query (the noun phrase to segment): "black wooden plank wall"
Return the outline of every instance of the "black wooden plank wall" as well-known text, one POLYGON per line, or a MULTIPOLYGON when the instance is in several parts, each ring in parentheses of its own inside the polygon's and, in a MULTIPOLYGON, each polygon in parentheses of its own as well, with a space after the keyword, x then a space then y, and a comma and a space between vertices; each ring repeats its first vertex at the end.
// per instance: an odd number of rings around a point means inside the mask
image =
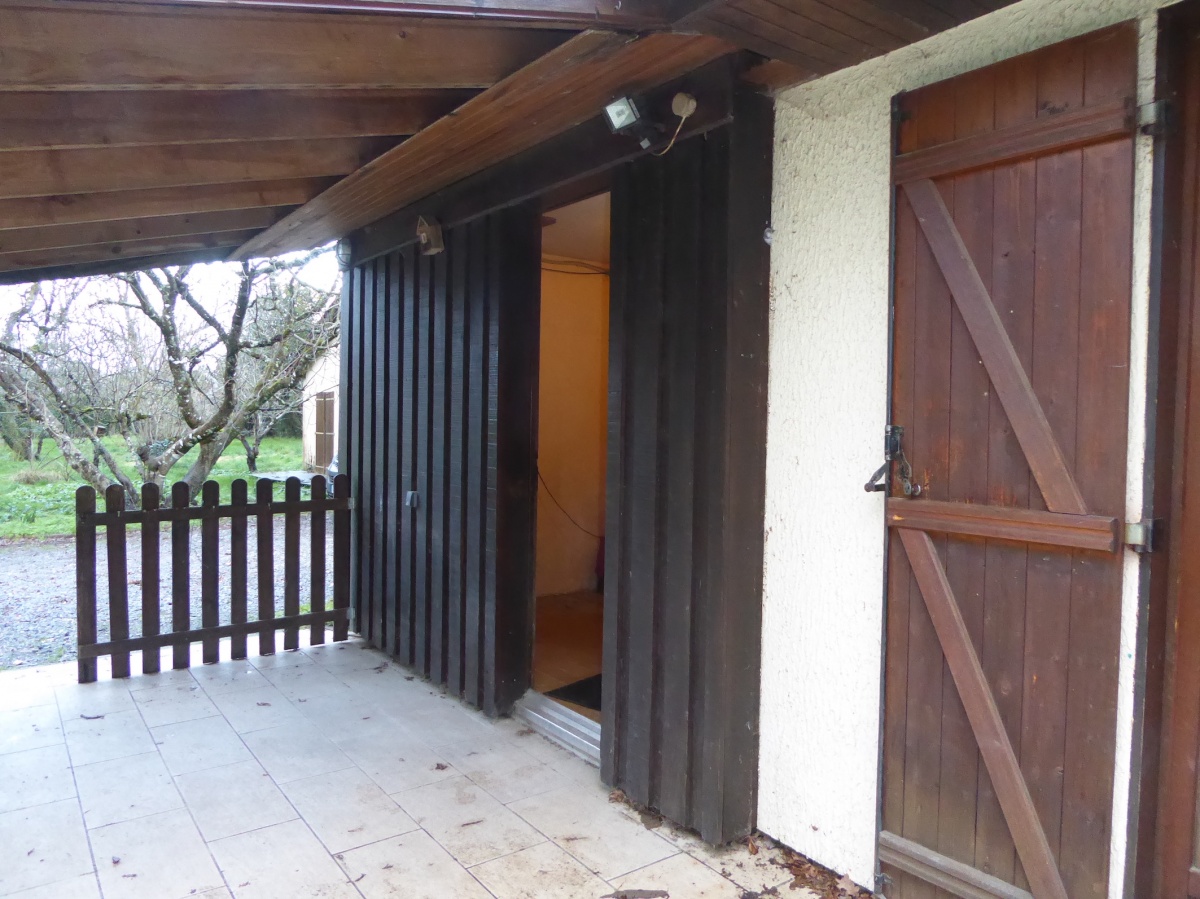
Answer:
POLYGON ((348 271, 343 311, 343 416, 340 457, 354 496, 352 593, 357 631, 402 662, 492 715, 506 711, 528 686, 532 629, 537 359, 540 289, 540 214, 529 205, 503 211, 446 231, 444 253, 422 257, 411 244, 348 271))
POLYGON ((605 619, 603 771, 606 781, 720 844, 752 830, 756 798, 765 454, 769 251, 763 236, 769 220, 773 115, 769 100, 748 94, 735 100, 734 124, 682 143, 662 158, 647 157, 618 169, 614 179, 605 619))

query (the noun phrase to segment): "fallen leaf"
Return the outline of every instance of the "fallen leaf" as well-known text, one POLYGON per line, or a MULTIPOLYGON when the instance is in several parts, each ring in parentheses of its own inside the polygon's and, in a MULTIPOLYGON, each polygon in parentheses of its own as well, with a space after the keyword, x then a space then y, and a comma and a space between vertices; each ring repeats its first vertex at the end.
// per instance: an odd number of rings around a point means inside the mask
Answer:
POLYGON ((478 819, 476 820, 470 821, 460 825, 461 828, 465 828, 471 826, 477 825, 483 823, 483 819, 478 819))
POLYGON ((450 767, 446 764, 440 762, 435 764, 434 770, 441 771, 447 770, 450 767))
POLYGON ((759 848, 756 841, 752 835, 747 838, 747 848, 750 855, 755 857, 759 852, 759 848))
POLYGON ((81 713, 80 718, 87 720, 97 720, 105 718, 104 714, 93 715, 89 715, 81 713))
POLYGON ((267 707, 271 706, 271 702, 265 702, 261 701, 256 703, 257 706, 262 707, 267 707))
POLYGON ((121 858, 117 856, 113 856, 111 860, 114 866, 120 864, 121 860, 121 858))

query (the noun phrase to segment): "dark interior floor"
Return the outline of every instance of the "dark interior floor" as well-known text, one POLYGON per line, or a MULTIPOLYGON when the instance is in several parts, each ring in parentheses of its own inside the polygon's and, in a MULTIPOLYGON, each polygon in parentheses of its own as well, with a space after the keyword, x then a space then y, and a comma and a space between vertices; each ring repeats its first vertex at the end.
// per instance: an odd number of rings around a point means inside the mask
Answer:
MULTIPOLYGON (((602 669, 603 619, 603 595, 594 591, 539 597, 536 602, 535 638, 533 660, 533 688, 544 695, 599 675, 602 669)), ((557 697, 552 697, 567 707, 596 721, 600 720, 600 711, 557 697)))

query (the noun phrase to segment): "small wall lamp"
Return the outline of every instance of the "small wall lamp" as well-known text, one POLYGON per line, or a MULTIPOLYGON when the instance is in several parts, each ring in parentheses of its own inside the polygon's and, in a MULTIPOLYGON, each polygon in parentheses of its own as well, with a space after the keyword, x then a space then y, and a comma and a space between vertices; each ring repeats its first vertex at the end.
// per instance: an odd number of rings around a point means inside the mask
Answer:
MULTIPOLYGON (((610 128, 615 133, 627 133, 637 138, 641 147, 647 151, 668 129, 665 125, 644 118, 632 96, 621 96, 605 106, 604 113, 610 128)), ((669 144, 661 153, 667 152, 674 143, 680 132, 684 121, 696 111, 697 103, 692 95, 680 92, 672 98, 672 113, 678 117, 679 121, 669 144)))

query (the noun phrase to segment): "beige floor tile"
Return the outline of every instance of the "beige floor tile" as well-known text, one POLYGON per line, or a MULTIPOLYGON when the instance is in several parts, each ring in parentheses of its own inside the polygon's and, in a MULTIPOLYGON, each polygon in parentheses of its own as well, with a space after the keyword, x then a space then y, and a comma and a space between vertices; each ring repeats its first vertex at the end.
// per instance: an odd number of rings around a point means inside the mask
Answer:
POLYGON ((332 643, 311 647, 303 651, 309 658, 331 672, 347 672, 364 670, 376 667, 381 663, 381 657, 377 652, 370 649, 367 644, 360 641, 332 643))
POLYGON ((328 694, 340 694, 351 695, 350 689, 344 682, 322 667, 315 664, 306 664, 261 669, 261 674, 282 693, 289 699, 295 701, 303 700, 307 701, 328 694))
POLYGON ((344 872, 302 822, 297 820, 218 840, 210 845, 231 890, 238 899, 358 899, 358 893, 344 872))
POLYGON ((20 670, 13 672, 0 672, 0 712, 12 711, 56 704, 56 697, 55 693, 57 685, 53 678, 32 676, 20 670))
POLYGON ((199 832, 186 810, 177 810, 110 825, 89 832, 105 899, 180 899, 225 885, 199 832))
POLYGON ((676 854, 678 849, 647 829, 621 806, 610 803, 603 791, 572 785, 510 804, 510 808, 604 879, 609 880, 676 854))
POLYGON ((205 665, 192 669, 192 675, 195 680, 210 697, 232 692, 266 686, 269 682, 262 676, 249 660, 231 660, 212 665, 205 665))
POLYGON ((75 797, 76 792, 67 751, 65 745, 58 744, 50 746, 0 755, 0 813, 75 797))
POLYGON ((781 853, 766 845, 760 845, 758 853, 752 855, 744 843, 718 847, 710 846, 697 836, 667 823, 655 832, 690 854, 747 891, 755 893, 790 882, 792 878, 785 868, 775 862, 781 853))
POLYGON ((151 690, 134 690, 132 695, 148 726, 154 727, 218 715, 217 708, 209 697, 193 679, 188 682, 170 685, 151 690))
POLYGON ((0 896, 77 877, 94 871, 82 818, 77 800, 72 798, 29 808, 0 814, 0 896))
POLYGON ((61 716, 64 721, 84 715, 92 716, 124 711, 135 710, 135 704, 129 689, 127 678, 119 680, 104 680, 86 684, 75 684, 57 687, 55 691, 61 716))
POLYGON ((244 734, 242 738, 247 746, 275 781, 280 784, 350 767, 354 764, 346 755, 310 724, 302 722, 244 734))
POLYGON ((684 853, 653 864, 612 881, 617 890, 662 891, 670 896, 680 899, 739 899, 743 893, 742 889, 690 855, 684 853))
POLYGON ((401 738, 407 742, 413 739, 407 728, 385 713, 378 705, 359 695, 349 687, 340 691, 310 698, 303 702, 296 701, 292 704, 311 724, 330 738, 349 736, 356 733, 389 731, 392 738, 401 738))
POLYGON ((299 723, 304 720, 303 716, 283 694, 264 679, 262 686, 214 695, 213 702, 238 733, 247 733, 288 724, 299 723))
POLYGON ((187 721, 155 728, 152 732, 153 738, 171 774, 178 775, 232 764, 253 759, 252 755, 227 721, 219 716, 187 721))
POLYGON ((204 838, 211 841, 291 820, 297 817, 296 811, 257 761, 251 760, 231 765, 184 774, 176 778, 176 783, 204 838))
POLYGON ((79 717, 65 720, 64 725, 67 744, 73 766, 78 766, 130 756, 152 751, 155 747, 148 728, 137 709, 103 714, 101 718, 91 719, 79 717))
POLYGON ((613 892, 612 887, 594 875, 576 860, 553 843, 544 843, 471 868, 471 872, 499 899, 595 899, 613 892))
POLYGON ((357 767, 287 783, 282 788, 289 800, 330 852, 341 852, 414 830, 418 825, 369 777, 357 767))
POLYGON ((388 737, 388 727, 382 726, 376 729, 332 736, 333 742, 361 769, 371 777, 385 792, 391 794, 457 777, 457 772, 437 753, 408 736, 404 729, 396 729, 394 737, 388 737))
POLYGON ((445 701, 441 706, 429 711, 418 711, 405 718, 403 722, 419 740, 434 749, 453 744, 474 740, 487 740, 492 734, 490 722, 481 714, 469 711, 456 701, 445 701))
POLYGON ((181 808, 184 804, 159 753, 151 752, 133 756, 76 767, 75 774, 86 825, 90 829, 181 808))
POLYGON ((0 712, 0 754, 29 750, 62 743, 64 738, 57 705, 39 705, 33 707, 0 712))
POLYGON ((408 814, 462 864, 468 867, 544 842, 544 836, 465 777, 453 779, 399 793, 393 797, 408 814))
POLYGON ((17 893, 7 894, 9 899, 102 899, 97 878, 94 873, 89 873, 28 890, 24 890, 17 893))
POLYGON ((567 778, 550 766, 538 760, 500 735, 494 735, 489 738, 472 740, 441 747, 439 751, 455 769, 465 775, 502 803, 508 803, 558 788, 568 783, 567 778))
MULTIPOLYGON (((171 667, 169 657, 167 663, 160 672, 152 674, 138 674, 125 681, 129 686, 130 692, 142 692, 151 690, 168 689, 175 687, 193 685, 195 682, 190 669, 175 669, 171 667)), ((135 672, 141 668, 133 668, 135 672)))
POLYGON ((491 899, 490 894, 431 837, 423 831, 418 830, 396 838, 382 841, 340 854, 341 864, 365 899, 491 899))
MULTIPOLYGON (((303 650, 287 651, 280 650, 275 653, 268 655, 252 655, 249 660, 259 671, 292 666, 314 664, 312 660, 303 650)), ((282 647, 283 640, 281 634, 276 637, 278 647, 282 647)), ((252 637, 253 648, 257 650, 257 639, 252 637)))

